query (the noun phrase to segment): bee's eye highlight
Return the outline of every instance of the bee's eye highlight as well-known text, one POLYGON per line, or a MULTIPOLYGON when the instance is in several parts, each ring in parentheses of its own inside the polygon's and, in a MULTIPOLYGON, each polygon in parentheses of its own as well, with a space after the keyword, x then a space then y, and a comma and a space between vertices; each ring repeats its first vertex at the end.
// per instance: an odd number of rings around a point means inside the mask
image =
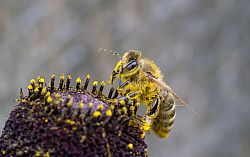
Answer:
POLYGON ((130 61, 126 66, 127 70, 132 70, 137 67, 137 62, 134 60, 130 61))

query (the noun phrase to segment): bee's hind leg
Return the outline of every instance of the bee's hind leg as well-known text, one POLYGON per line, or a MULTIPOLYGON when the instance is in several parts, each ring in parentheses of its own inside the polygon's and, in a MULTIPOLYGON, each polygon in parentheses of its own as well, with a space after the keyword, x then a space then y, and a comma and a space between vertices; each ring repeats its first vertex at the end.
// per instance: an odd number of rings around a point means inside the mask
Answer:
POLYGON ((159 111, 160 98, 158 95, 153 104, 153 106, 152 104, 150 108, 149 108, 147 112, 147 116, 152 117, 150 118, 155 118, 157 115, 159 111))
POLYGON ((154 103, 148 110, 145 116, 144 118, 143 116, 142 129, 145 131, 149 131, 150 128, 152 124, 152 119, 154 119, 157 115, 159 111, 160 98, 158 96, 155 101, 154 102, 154 103))
POLYGON ((141 129, 145 131, 149 131, 151 126, 151 122, 152 122, 150 118, 147 116, 143 117, 143 118, 141 122, 141 129))

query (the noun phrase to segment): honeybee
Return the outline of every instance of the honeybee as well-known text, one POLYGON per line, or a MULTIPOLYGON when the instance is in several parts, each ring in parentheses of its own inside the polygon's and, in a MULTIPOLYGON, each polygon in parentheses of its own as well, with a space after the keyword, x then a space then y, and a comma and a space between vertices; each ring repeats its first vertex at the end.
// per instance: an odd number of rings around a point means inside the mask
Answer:
POLYGON ((109 82, 113 84, 115 79, 119 78, 122 83, 117 89, 120 96, 116 99, 120 100, 127 99, 131 100, 135 100, 141 104, 145 104, 147 106, 147 110, 142 123, 142 129, 146 131, 153 130, 156 135, 162 138, 166 138, 168 137, 173 126, 176 114, 176 107, 175 100, 177 100, 182 104, 186 104, 164 81, 161 71, 157 65, 151 60, 146 58, 142 58, 140 51, 132 50, 128 50, 120 59, 112 72, 109 82))

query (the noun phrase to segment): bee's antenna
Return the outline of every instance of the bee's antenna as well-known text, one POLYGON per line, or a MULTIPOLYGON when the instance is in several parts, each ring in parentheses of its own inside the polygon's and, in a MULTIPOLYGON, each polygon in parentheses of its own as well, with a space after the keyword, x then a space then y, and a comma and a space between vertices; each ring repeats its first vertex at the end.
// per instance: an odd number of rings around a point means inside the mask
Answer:
POLYGON ((111 55, 116 56, 120 59, 118 60, 121 60, 121 56, 122 57, 120 53, 116 51, 104 49, 105 48, 101 48, 97 51, 106 53, 109 54, 113 54, 111 55))

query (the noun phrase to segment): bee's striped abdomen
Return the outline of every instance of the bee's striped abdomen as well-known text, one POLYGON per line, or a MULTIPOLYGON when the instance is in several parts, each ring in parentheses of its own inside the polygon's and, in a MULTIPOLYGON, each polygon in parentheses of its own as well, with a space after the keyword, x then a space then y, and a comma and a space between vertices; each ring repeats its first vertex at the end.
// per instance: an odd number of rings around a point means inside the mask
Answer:
POLYGON ((153 119, 152 129, 155 133, 157 135, 162 138, 166 138, 168 137, 171 130, 173 126, 175 118, 176 110, 175 102, 174 101, 173 96, 169 93, 163 100, 162 98, 159 107, 159 112, 157 116, 153 119))

